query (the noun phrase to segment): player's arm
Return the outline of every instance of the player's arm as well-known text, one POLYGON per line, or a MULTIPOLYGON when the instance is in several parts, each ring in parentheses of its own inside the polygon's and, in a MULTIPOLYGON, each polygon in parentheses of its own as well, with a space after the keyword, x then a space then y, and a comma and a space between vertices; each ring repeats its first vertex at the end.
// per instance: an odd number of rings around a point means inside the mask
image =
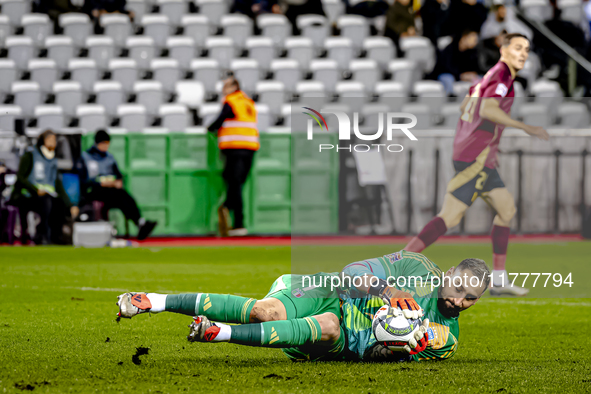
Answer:
POLYGON ((367 260, 349 264, 343 270, 343 276, 351 279, 351 286, 357 290, 360 294, 367 294, 381 298, 387 304, 393 307, 399 307, 403 312, 405 317, 415 319, 423 316, 423 311, 413 298, 410 293, 398 290, 395 287, 389 286, 386 280, 387 275, 381 264, 374 260, 367 260))
POLYGON ((499 106, 499 101, 495 98, 483 98, 480 107, 479 115, 483 118, 495 123, 497 123, 509 127, 521 129, 530 135, 546 141, 550 138, 546 130, 542 127, 528 125, 524 123, 513 119, 504 111, 499 106))
POLYGON ((451 358, 456 352, 458 344, 457 338, 452 334, 448 332, 445 344, 441 347, 435 349, 433 345, 429 343, 426 349, 418 354, 410 355, 414 361, 437 360, 443 360, 451 358))

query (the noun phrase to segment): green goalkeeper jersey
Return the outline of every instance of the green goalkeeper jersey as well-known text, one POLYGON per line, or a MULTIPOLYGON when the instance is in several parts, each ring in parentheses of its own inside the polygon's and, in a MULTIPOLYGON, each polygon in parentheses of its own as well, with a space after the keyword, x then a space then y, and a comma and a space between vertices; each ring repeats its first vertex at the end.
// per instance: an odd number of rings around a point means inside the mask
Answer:
MULTIPOLYGON (((438 266, 421 254, 404 251, 400 251, 385 256, 349 264, 342 272, 352 278, 373 275, 385 280, 389 280, 389 285, 394 285, 397 289, 410 293, 425 312, 425 317, 429 319, 428 338, 428 346, 424 352, 408 357, 416 361, 435 359, 447 359, 455 354, 459 335, 458 318, 446 318, 439 311, 437 305, 437 287, 431 285, 431 280, 434 276, 441 278, 442 272, 438 266)), ((373 316, 384 303, 380 298, 368 295, 359 291, 353 286, 349 286, 345 283, 340 288, 339 293, 342 303, 343 320, 341 324, 347 338, 347 345, 346 358, 353 360, 368 360, 370 350, 376 343, 372 330, 372 324, 373 316)))

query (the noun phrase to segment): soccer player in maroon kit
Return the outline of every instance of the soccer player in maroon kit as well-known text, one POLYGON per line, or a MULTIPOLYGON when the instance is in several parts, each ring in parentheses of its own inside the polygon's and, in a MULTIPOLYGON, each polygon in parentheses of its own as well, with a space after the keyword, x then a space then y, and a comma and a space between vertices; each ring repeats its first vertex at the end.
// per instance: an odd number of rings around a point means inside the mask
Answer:
POLYGON ((461 114, 454 141, 453 161, 456 174, 448 184, 447 191, 440 213, 425 226, 421 232, 408 243, 404 249, 413 252, 420 252, 433 243, 450 228, 459 224, 465 212, 478 197, 483 198, 496 212, 491 233, 493 249, 493 286, 490 290, 492 295, 526 295, 529 290, 518 286, 512 285, 505 269, 506 254, 510 230, 510 222, 516 211, 513 197, 506 188, 496 169, 498 145, 505 126, 520 129, 530 135, 545 140, 549 139, 548 132, 541 127, 528 125, 509 117, 514 98, 513 82, 517 72, 523 68, 528 57, 530 46, 529 40, 523 35, 515 33, 505 35, 502 46, 500 61, 486 73, 483 79, 473 86, 461 105, 461 114))

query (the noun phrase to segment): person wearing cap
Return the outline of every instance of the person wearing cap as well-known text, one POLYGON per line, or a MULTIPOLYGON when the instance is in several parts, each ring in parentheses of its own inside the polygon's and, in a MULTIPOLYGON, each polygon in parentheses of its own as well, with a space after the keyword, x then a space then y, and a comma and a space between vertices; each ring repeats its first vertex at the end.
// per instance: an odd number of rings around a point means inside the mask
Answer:
POLYGON ((247 178, 251 168, 255 152, 259 149, 259 135, 257 127, 257 112, 253 100, 240 90, 240 85, 237 79, 229 76, 224 82, 222 93, 224 97, 222 110, 217 119, 208 127, 209 132, 218 132, 218 146, 225 157, 225 167, 223 173, 223 177, 227 185, 227 193, 225 202, 218 208, 219 230, 222 236, 245 236, 248 232, 244 227, 242 188, 247 178), (234 219, 233 228, 230 228, 230 210, 234 213, 234 219))
POLYGON ((148 237, 158 223, 142 217, 139 209, 134 199, 123 187, 123 177, 113 155, 108 152, 110 145, 110 135, 104 130, 99 130, 95 136, 95 144, 89 149, 83 152, 77 166, 80 180, 82 196, 85 202, 98 201, 103 202, 105 211, 112 209, 120 209, 128 220, 132 220, 138 228, 138 239, 142 240, 148 237))
POLYGON ((72 204, 63 186, 61 176, 58 172, 58 166, 55 151, 57 144, 57 138, 55 133, 48 129, 38 136, 36 145, 21 157, 17 174, 17 179, 9 202, 19 208, 21 228, 21 241, 23 245, 28 243, 28 227, 27 214, 31 211, 35 212, 41 217, 36 229, 34 243, 38 244, 61 243, 62 229, 67 207, 73 219, 77 216, 79 211, 77 207, 72 204))

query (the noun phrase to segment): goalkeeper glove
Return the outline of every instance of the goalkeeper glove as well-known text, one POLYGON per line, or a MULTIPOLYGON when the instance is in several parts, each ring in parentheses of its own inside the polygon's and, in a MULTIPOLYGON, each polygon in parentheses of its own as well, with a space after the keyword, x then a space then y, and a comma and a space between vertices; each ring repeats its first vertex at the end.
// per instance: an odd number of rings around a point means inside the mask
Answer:
POLYGON ((415 332, 413 337, 409 340, 408 344, 404 346, 404 350, 406 350, 410 355, 414 355, 419 353, 425 350, 427 346, 428 340, 428 336, 427 332, 429 325, 429 319, 424 319, 419 329, 415 332))
POLYGON ((424 314, 423 310, 412 297, 410 294, 400 291, 395 288, 389 286, 385 280, 380 279, 377 285, 369 288, 368 293, 375 296, 379 296, 388 306, 395 308, 399 308, 402 312, 405 318, 410 319, 416 319, 421 318, 424 314), (408 295, 408 297, 400 298, 401 293, 404 295, 408 295))

